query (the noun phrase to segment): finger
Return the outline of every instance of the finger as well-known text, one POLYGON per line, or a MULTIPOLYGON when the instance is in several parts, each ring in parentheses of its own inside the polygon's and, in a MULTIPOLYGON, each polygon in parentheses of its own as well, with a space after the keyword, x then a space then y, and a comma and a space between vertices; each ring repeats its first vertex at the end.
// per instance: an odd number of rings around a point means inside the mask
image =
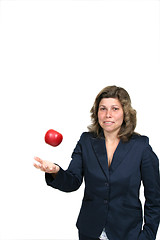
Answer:
POLYGON ((46 172, 51 173, 54 171, 54 167, 52 166, 47 166, 47 164, 44 168, 46 172))
POLYGON ((53 167, 51 167, 47 170, 51 173, 54 173, 55 172, 55 168, 53 167))
POLYGON ((44 171, 48 173, 54 173, 56 169, 56 166, 52 165, 54 166, 48 165, 44 165, 42 169, 44 171))
POLYGON ((56 171, 56 165, 52 167, 52 170, 54 174, 56 171))
POLYGON ((46 173, 49 169, 48 165, 44 165, 43 168, 46 173))
POLYGON ((38 162, 42 164, 43 164, 43 160, 38 157, 35 156, 34 159, 38 162))
POLYGON ((51 172, 55 171, 54 170, 54 167, 50 167, 49 170, 51 172))
POLYGON ((40 166, 40 170, 46 172, 47 166, 42 164, 40 166))
POLYGON ((49 168, 50 173, 56 173, 57 171, 57 167, 58 166, 54 165, 53 166, 49 168))
POLYGON ((40 165, 39 165, 35 163, 33 163, 33 166, 38 169, 40 169, 40 165))

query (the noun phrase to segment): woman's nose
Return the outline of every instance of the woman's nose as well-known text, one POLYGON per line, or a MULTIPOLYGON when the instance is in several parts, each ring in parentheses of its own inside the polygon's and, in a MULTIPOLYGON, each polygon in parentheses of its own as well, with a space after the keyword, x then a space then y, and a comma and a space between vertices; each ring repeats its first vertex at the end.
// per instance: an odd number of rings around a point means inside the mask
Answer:
POLYGON ((107 110, 106 116, 107 118, 111 118, 111 111, 109 110, 107 110))

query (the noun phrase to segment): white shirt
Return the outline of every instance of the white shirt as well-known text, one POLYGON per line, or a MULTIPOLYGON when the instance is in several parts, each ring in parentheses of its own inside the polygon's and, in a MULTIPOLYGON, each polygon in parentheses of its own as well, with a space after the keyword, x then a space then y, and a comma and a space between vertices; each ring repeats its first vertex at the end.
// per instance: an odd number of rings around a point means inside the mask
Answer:
POLYGON ((106 233, 104 228, 99 238, 101 240, 109 240, 106 234, 106 233))

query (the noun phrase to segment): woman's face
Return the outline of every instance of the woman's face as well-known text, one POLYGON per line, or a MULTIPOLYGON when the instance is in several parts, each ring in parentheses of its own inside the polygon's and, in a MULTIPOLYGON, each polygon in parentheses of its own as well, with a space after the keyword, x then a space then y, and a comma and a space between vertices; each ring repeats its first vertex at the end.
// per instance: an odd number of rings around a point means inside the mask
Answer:
POLYGON ((119 131, 123 122, 124 116, 123 109, 121 104, 119 100, 115 98, 104 98, 100 101, 99 105, 98 114, 98 121, 100 125, 104 131, 104 134, 111 133, 117 133, 117 135, 119 131))

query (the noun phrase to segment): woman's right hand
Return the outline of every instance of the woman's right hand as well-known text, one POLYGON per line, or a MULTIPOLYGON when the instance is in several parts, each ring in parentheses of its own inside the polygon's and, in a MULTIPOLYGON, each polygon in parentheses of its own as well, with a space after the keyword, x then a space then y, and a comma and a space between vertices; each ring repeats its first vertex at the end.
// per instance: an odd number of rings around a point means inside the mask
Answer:
POLYGON ((44 160, 43 160, 38 157, 34 157, 34 161, 35 160, 38 162, 33 164, 35 168, 39 169, 44 172, 53 174, 57 174, 59 172, 60 168, 59 166, 51 162, 44 160))

